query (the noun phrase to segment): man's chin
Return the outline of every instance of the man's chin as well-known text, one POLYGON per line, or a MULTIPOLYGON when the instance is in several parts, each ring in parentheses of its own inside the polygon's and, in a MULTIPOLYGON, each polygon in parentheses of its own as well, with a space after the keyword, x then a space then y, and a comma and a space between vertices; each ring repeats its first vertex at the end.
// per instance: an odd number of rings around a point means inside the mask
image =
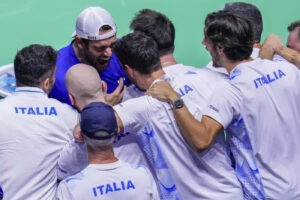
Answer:
POLYGON ((98 72, 102 72, 107 69, 108 65, 109 65, 109 61, 108 61, 105 63, 101 62, 103 63, 98 63, 96 64, 96 68, 98 72))

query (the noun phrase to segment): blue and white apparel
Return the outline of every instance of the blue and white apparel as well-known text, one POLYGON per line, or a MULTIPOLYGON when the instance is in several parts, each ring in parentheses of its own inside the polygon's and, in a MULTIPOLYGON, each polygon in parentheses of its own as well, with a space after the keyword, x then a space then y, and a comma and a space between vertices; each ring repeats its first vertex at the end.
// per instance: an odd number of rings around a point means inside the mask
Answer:
POLYGON ((300 152, 300 148, 298 143, 300 124, 300 92, 299 88, 300 80, 300 72, 295 66, 287 62, 274 62, 266 60, 257 59, 255 60, 237 65, 231 72, 228 82, 224 82, 223 86, 216 90, 204 114, 211 117, 223 125, 227 132, 230 145, 236 164, 236 172, 239 179, 243 186, 246 199, 285 199, 290 200, 300 198, 300 173, 297 166, 300 166, 300 158, 297 152, 300 152))
POLYGON ((73 137, 72 131, 78 120, 78 115, 76 111, 69 106, 54 99, 48 98, 47 94, 39 88, 33 87, 17 87, 15 93, 6 97, 0 104, 1 115, 0 120, 1 131, 0 136, 0 184, 3 190, 4 199, 54 199, 56 195, 57 171, 57 162, 61 151, 73 137))
MULTIPOLYGON (((181 64, 174 64, 176 65, 172 65, 164 67, 163 68, 164 72, 169 75, 174 76, 186 74, 193 74, 198 73, 199 68, 194 67, 181 64)), ((133 84, 129 86, 125 92, 123 97, 122 102, 124 102, 130 99, 139 97, 144 95, 144 92, 141 91, 133 84)))
POLYGON ((153 200, 159 200, 157 189, 153 179, 148 169, 142 166, 133 166, 119 160, 115 162, 107 164, 91 164, 79 173, 64 180, 59 184, 57 196, 59 200, 64 200, 101 199, 115 199, 130 200, 134 199, 153 200))
MULTIPOLYGON (((226 146, 224 140, 224 136, 220 135, 209 149, 200 153, 195 152, 186 142, 180 132, 169 104, 161 102, 149 96, 142 96, 142 97, 131 99, 114 107, 121 119, 124 126, 124 132, 138 133, 138 141, 145 140, 141 143, 145 152, 150 151, 148 159, 156 161, 153 167, 155 175, 158 180, 159 184, 165 184, 166 191, 171 191, 176 188, 179 198, 192 200, 195 199, 243 199, 242 191, 233 169, 229 158, 226 153, 226 146), (148 139, 139 137, 140 134, 148 135, 148 139)), ((207 105, 213 90, 219 81, 224 78, 220 74, 212 72, 207 69, 198 69, 201 71, 197 74, 188 74, 180 76, 170 76, 166 75, 159 79, 170 82, 173 87, 180 94, 191 113, 199 119, 202 117, 202 111, 207 105)))

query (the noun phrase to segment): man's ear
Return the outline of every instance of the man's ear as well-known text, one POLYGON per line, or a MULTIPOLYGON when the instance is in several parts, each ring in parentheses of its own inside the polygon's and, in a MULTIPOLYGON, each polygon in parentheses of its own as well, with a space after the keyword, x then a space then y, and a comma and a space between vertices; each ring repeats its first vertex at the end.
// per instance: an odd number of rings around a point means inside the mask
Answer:
POLYGON ((134 69, 129 66, 130 65, 125 64, 124 67, 126 71, 129 75, 130 77, 134 77, 134 69))
POLYGON ((223 54, 224 52, 224 47, 222 45, 218 44, 216 50, 217 48, 217 51, 219 54, 223 54))
POLYGON ((84 46, 84 42, 83 44, 82 37, 81 39, 78 35, 77 37, 76 35, 75 40, 79 48, 83 48, 84 46))
POLYGON ((50 77, 48 77, 44 79, 41 84, 41 88, 45 93, 49 94, 50 92, 50 84, 51 86, 50 81, 50 77))
POLYGON ((76 100, 74 96, 70 93, 68 93, 70 100, 72 105, 75 105, 76 104, 76 100))

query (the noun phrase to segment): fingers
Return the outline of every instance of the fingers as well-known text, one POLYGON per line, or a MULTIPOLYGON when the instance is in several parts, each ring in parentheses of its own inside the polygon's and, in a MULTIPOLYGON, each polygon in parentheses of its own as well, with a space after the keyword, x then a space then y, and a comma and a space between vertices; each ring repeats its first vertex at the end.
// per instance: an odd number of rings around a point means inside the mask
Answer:
POLYGON ((146 91, 146 95, 148 95, 152 96, 152 97, 165 102, 171 102, 175 99, 177 99, 180 97, 178 93, 177 92, 173 90, 172 86, 167 82, 163 81, 160 81, 156 83, 150 88, 146 91))
POLYGON ((121 91, 120 96, 121 98, 120 100, 121 102, 124 95, 125 91, 126 93, 127 88, 126 84, 123 88, 122 93, 121 91))
POLYGON ((293 62, 293 59, 294 55, 293 57, 294 53, 293 50, 286 48, 282 48, 284 49, 276 49, 276 53, 277 53, 286 59, 290 62, 293 62))
POLYGON ((115 90, 110 94, 105 94, 105 99, 106 103, 112 106, 113 106, 121 102, 123 98, 123 96, 127 88, 128 87, 124 86, 124 82, 122 76, 119 80, 119 84, 115 90))
POLYGON ((118 93, 119 94, 122 90, 124 85, 124 81, 122 77, 120 77, 119 82, 119 84, 113 93, 118 93))

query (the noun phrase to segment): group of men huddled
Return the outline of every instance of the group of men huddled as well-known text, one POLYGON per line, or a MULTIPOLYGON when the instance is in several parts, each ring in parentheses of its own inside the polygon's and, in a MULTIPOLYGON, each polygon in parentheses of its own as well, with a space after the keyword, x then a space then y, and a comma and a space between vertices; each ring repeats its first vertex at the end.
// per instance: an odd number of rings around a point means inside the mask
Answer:
MULTIPOLYGON (((299 143, 300 117, 300 75, 297 45, 289 36, 288 46, 295 49, 285 48, 278 36, 271 34, 261 47, 262 19, 260 11, 254 5, 238 2, 226 4, 222 10, 208 14, 205 23, 203 43, 213 59, 205 68, 197 68, 177 63, 173 55, 175 35, 174 24, 164 15, 151 9, 142 9, 131 21, 130 28, 134 31, 117 40, 115 23, 109 12, 99 7, 88 7, 78 15, 72 43, 56 52, 51 46, 31 45, 20 50, 15 57, 14 65, 17 87, 15 92, 0 102, 1 115, 0 120, 0 193, 3 199, 142 199, 227 200, 300 199, 300 147, 299 143)), ((300 26, 292 29, 300 32, 300 26)))

